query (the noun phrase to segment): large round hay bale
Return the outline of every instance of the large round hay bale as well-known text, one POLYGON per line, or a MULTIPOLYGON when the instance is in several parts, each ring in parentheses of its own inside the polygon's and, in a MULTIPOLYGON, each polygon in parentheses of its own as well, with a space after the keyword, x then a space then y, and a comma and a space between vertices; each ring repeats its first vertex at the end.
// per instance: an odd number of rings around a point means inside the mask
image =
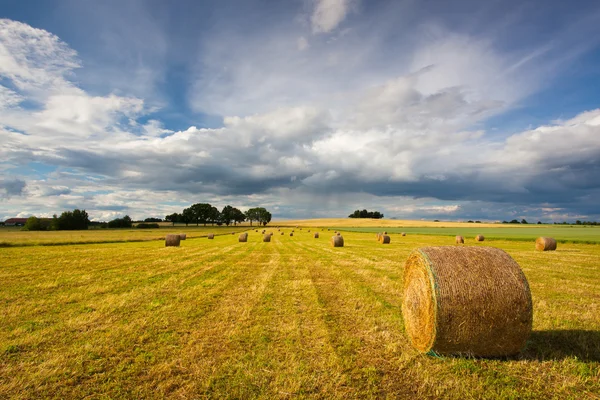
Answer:
POLYGON ((319 238, 319 233, 317 232, 314 233, 314 238, 319 238))
POLYGON ((248 233, 243 233, 239 235, 239 242, 247 242, 248 238, 248 233))
POLYGON ((458 236, 458 234, 455 238, 456 243, 459 244, 464 244, 464 237, 462 236, 458 236))
POLYGON ((382 235, 380 241, 383 244, 390 244, 391 240, 390 236, 388 235, 382 235))
POLYGON ((412 252, 406 262, 404 272, 404 295, 402 309, 406 331, 413 345, 420 351, 441 354, 460 354, 485 357, 496 357, 516 354, 523 348, 532 329, 532 301, 528 282, 519 265, 503 250, 489 247, 472 247, 443 246, 421 248, 412 252))
POLYGON ((181 239, 179 234, 167 234, 165 238, 165 246, 168 247, 179 247, 180 245, 180 241, 181 239))
POLYGON ((475 238, 476 241, 484 241, 484 239, 485 239, 483 235, 477 235, 475 238))
POLYGON ((536 239, 535 246, 536 250, 545 251, 552 251, 556 250, 557 246, 557 242, 554 238, 546 237, 540 237, 536 239))
POLYGON ((207 236, 208 239, 214 239, 214 235, 213 233, 209 233, 207 236))
POLYGON ((336 235, 339 236, 342 234, 340 232, 336 232, 336 235))
POLYGON ((406 234, 407 233, 403 232, 402 231, 401 236, 406 236, 406 234))
POLYGON ((291 231, 289 236, 293 236, 293 231, 292 233, 291 231))
POLYGON ((270 242, 271 240, 271 235, 269 234, 264 234, 263 237, 263 242, 270 242))
POLYGON ((344 240, 342 236, 338 234, 331 238, 331 243, 333 247, 343 247, 344 245, 344 240))
POLYGON ((284 232, 281 232, 281 235, 284 235, 284 232))
POLYGON ((258 232, 258 229, 255 231, 258 232))
POLYGON ((187 235, 185 234, 187 233, 181 233, 179 234, 180 240, 186 240, 187 235))

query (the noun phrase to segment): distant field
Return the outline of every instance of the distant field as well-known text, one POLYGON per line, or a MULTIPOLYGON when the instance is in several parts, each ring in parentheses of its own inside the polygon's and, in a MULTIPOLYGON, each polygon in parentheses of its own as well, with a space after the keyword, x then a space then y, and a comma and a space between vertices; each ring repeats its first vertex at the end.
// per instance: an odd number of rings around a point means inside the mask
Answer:
MULTIPOLYGON (((327 230, 316 240, 303 228, 290 237, 288 227, 282 236, 276 231, 272 243, 264 243, 252 229, 248 243, 238 243, 236 234, 186 240, 180 248, 165 248, 162 241, 72 245, 41 247, 0 247, 0 398, 337 398, 544 398, 598 399, 600 388, 600 245, 561 243, 556 252, 535 252, 531 242, 494 240, 482 244, 503 248, 522 266, 531 288, 534 307, 533 333, 523 354, 513 359, 436 358, 418 353, 410 344, 404 331, 401 307, 404 262, 411 250, 423 246, 449 244, 448 236, 410 234, 403 238, 394 234, 390 246, 377 243, 372 233, 344 232, 346 248, 331 248, 327 230)), ((112 232, 90 231, 84 234, 86 240, 112 232)), ((186 233, 200 236, 208 230, 191 228, 186 233)), ((163 235, 166 228, 143 235, 163 235)))
POLYGON ((135 228, 125 229, 94 229, 75 231, 36 231, 32 232, 22 231, 18 228, 0 228, 0 247, 19 246, 46 245, 54 245, 100 243, 129 242, 149 241, 164 239, 165 235, 171 233, 186 233, 189 238, 205 237, 208 233, 223 234, 231 234, 231 232, 238 232, 249 229, 246 227, 196 227, 194 224, 187 227, 183 226, 167 226, 157 229, 139 229, 135 228))
MULTIPOLYGON (((474 227, 472 223, 467 226, 453 227, 403 227, 399 228, 393 227, 387 227, 385 230, 390 233, 398 233, 405 232, 408 234, 417 234, 443 236, 453 236, 460 235, 464 236, 467 241, 473 240, 476 235, 481 234, 487 239, 502 240, 534 240, 538 237, 543 236, 547 236, 555 238, 560 243, 570 242, 581 243, 600 243, 600 227, 563 226, 549 225, 532 225, 527 227, 523 226, 493 227, 478 226, 474 227)), ((384 229, 372 227, 347 227, 342 226, 331 228, 342 231, 367 232, 375 233, 384 229)))

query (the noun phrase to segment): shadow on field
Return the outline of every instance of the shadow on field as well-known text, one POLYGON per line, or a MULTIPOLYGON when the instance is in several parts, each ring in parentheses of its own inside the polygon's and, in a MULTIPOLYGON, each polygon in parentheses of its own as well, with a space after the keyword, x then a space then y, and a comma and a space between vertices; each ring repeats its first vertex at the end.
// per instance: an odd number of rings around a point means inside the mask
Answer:
POLYGON ((588 362, 592 361, 596 362, 600 362, 600 331, 574 330, 549 330, 545 331, 533 331, 521 356, 522 358, 541 361, 548 360, 558 360, 571 357, 576 357, 581 360, 588 362))

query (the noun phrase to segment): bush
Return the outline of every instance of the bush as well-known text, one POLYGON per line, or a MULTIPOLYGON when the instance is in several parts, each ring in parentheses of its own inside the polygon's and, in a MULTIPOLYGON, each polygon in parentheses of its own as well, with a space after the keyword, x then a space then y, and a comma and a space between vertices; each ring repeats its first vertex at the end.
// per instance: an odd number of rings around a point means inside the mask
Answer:
POLYGON ((130 217, 126 215, 126 216, 122 218, 118 218, 111 221, 109 221, 108 226, 110 228, 131 228, 132 226, 132 221, 130 217))
POLYGON ((136 225, 136 228, 143 229, 153 229, 160 228, 159 224, 155 223, 140 223, 136 225))
POLYGON ((42 218, 38 218, 34 216, 29 217, 21 230, 26 231, 42 231, 51 230, 51 220, 42 218))

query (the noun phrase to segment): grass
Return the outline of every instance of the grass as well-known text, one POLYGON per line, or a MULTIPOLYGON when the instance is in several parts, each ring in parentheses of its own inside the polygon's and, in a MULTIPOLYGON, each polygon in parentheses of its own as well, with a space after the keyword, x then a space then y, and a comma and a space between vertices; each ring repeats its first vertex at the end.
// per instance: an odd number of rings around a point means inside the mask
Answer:
POLYGON ((223 234, 230 234, 248 229, 248 227, 233 227, 198 226, 192 225, 172 226, 168 225, 157 229, 138 229, 134 228, 118 229, 93 229, 77 231, 21 231, 20 228, 6 227, 0 228, 0 247, 8 247, 35 246, 42 245, 46 246, 61 245, 104 243, 136 242, 163 240, 168 233, 187 233, 188 238, 206 237, 208 233, 223 234))
POLYGON ((157 241, 50 247, 29 246, 0 248, 0 398, 381 398, 599 398, 600 388, 600 245, 562 244, 556 252, 535 252, 531 242, 492 240, 483 244, 505 249, 521 265, 529 281, 534 301, 534 331, 523 354, 511 359, 433 358, 414 351, 404 333, 401 309, 403 263, 411 250, 420 246, 449 244, 449 237, 413 234, 403 237, 393 234, 390 246, 377 243, 372 233, 345 232, 345 248, 330 248, 326 231, 317 240, 303 228, 290 237, 286 228, 284 237, 276 232, 271 243, 262 243, 262 235, 251 231, 248 243, 237 243, 237 235, 223 235, 211 240, 200 238, 184 241, 181 248, 166 248, 157 241))
MULTIPOLYGON (((544 225, 533 225, 529 227, 518 226, 500 227, 481 227, 468 224, 468 226, 448 227, 433 227, 429 226, 419 227, 386 227, 385 230, 389 233, 400 233, 441 236, 453 236, 460 235, 464 236, 466 241, 472 241, 477 234, 482 234, 486 239, 528 241, 533 242, 537 237, 546 236, 555 238, 558 243, 574 243, 591 244, 600 243, 600 227, 566 226, 544 225)), ((375 233, 384 230, 380 227, 378 228, 372 227, 332 227, 331 229, 343 231, 364 232, 375 233)))

